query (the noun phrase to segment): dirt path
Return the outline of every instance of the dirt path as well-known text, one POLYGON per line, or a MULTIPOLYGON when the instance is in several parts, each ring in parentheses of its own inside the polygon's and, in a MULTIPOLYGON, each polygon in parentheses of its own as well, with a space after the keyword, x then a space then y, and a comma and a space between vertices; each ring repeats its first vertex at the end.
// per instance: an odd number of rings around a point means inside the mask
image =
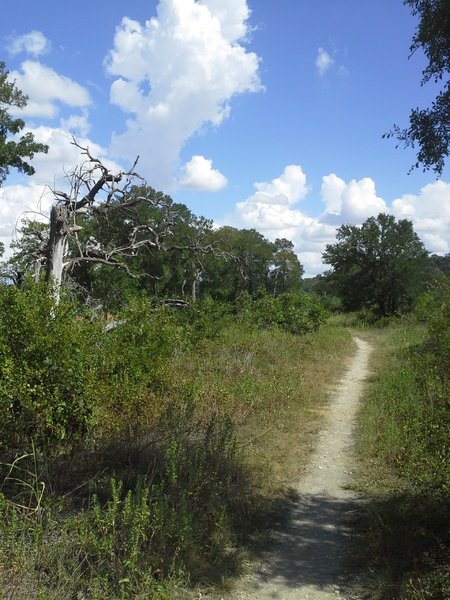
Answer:
POLYGON ((371 348, 368 342, 355 338, 358 349, 331 400, 327 418, 328 423, 322 432, 305 476, 296 487, 299 497, 293 504, 290 520, 287 525, 275 531, 260 570, 248 577, 233 595, 236 600, 320 600, 350 597, 349 586, 349 574, 344 571, 344 561, 350 533, 345 524, 346 516, 352 510, 354 499, 352 492, 347 489, 351 473, 349 450, 351 449, 353 423, 364 380, 368 373, 368 361, 371 348))

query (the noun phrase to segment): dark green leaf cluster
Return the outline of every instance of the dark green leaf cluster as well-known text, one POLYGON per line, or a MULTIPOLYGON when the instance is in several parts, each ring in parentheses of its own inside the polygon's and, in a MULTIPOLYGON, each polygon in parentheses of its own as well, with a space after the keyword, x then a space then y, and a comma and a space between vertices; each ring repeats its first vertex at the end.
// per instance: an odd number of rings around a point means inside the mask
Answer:
POLYGON ((6 69, 5 63, 0 61, 0 187, 12 167, 28 175, 34 174, 34 168, 24 159, 32 159, 36 153, 48 152, 48 146, 34 141, 33 133, 28 132, 18 137, 25 124, 21 118, 13 118, 8 112, 11 108, 22 109, 26 106, 28 98, 17 88, 14 82, 7 81, 9 73, 6 69))
POLYGON ((365 307, 374 307, 380 316, 389 316, 410 310, 415 300, 425 284, 428 271, 427 252, 414 230, 411 222, 407 220, 396 220, 392 215, 380 214, 377 218, 371 217, 364 222, 361 227, 350 225, 343 225, 338 230, 336 243, 327 245, 323 257, 324 261, 332 266, 333 270, 327 275, 327 279, 341 299, 346 310, 355 310, 365 307))
POLYGON ((411 49, 412 53, 421 48, 424 52, 429 63, 423 72, 422 85, 432 79, 436 82, 443 82, 443 87, 432 104, 431 108, 421 109, 417 108, 412 110, 410 116, 410 124, 408 128, 402 128, 397 125, 385 137, 395 137, 406 146, 413 146, 418 145, 417 161, 414 167, 423 166, 424 170, 432 169, 440 176, 450 149, 450 83, 449 79, 450 69, 450 5, 448 0, 404 0, 405 4, 411 7, 413 14, 419 17, 419 23, 412 42, 411 49))

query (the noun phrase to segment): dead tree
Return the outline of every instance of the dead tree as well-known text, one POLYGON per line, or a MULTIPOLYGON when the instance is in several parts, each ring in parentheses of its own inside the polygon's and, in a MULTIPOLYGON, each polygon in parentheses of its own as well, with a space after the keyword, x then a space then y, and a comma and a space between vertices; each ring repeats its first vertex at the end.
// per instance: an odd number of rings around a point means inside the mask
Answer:
MULTIPOLYGON (((67 260, 67 250, 70 237, 75 235, 82 227, 77 224, 77 215, 95 212, 95 202, 102 200, 107 203, 117 194, 125 194, 134 179, 141 179, 133 170, 137 161, 133 164, 133 169, 127 172, 112 173, 100 160, 92 156, 88 148, 80 146, 74 139, 73 144, 78 147, 85 158, 79 167, 67 175, 70 186, 69 192, 53 190, 56 201, 50 212, 50 218, 49 237, 45 254, 46 268, 45 280, 53 285, 57 299, 63 278, 63 274, 74 258, 67 260)), ((98 256, 98 259, 117 266, 117 261, 104 256, 98 256)), ((80 255, 79 260, 89 257, 79 244, 80 255)))
MULTIPOLYGON (((129 261, 142 249, 162 251, 187 251, 199 257, 210 252, 221 254, 211 245, 203 244, 201 237, 196 235, 185 245, 175 244, 168 242, 176 221, 177 213, 172 206, 172 201, 162 193, 140 194, 140 190, 148 190, 143 179, 135 171, 137 159, 130 170, 114 173, 97 158, 93 157, 88 148, 80 146, 74 139, 73 144, 79 148, 84 158, 83 163, 67 176, 70 186, 69 191, 53 191, 56 201, 51 210, 48 242, 46 246, 45 261, 45 280, 53 285, 55 297, 59 299, 60 290, 65 273, 80 263, 94 263, 122 269, 131 277, 145 277, 146 273, 134 274, 129 267, 129 261), (83 219, 103 217, 119 207, 123 211, 132 211, 139 203, 146 203, 151 208, 160 209, 163 213, 163 222, 157 225, 151 222, 139 223, 129 231, 127 239, 120 244, 106 247, 91 236, 86 239, 82 234, 83 228, 83 219), (71 248, 69 253, 69 241, 71 248)), ((196 294, 195 281, 192 293, 195 300, 196 294)))

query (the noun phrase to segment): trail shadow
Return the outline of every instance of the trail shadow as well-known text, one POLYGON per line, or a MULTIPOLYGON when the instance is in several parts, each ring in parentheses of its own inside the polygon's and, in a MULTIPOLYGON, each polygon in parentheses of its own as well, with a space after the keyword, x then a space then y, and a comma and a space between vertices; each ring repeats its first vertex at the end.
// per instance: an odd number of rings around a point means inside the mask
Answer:
MULTIPOLYGON (((262 556, 264 563, 249 586, 255 591, 266 582, 276 580, 282 587, 293 588, 313 586, 319 589, 330 587, 346 589, 351 585, 350 573, 345 569, 352 531, 350 527, 350 517, 357 507, 356 501, 348 498, 338 498, 324 494, 318 495, 307 494, 291 499, 289 509, 289 521, 278 525, 273 530, 273 535, 262 556)), ((273 598, 282 598, 282 592, 274 593, 273 598)))

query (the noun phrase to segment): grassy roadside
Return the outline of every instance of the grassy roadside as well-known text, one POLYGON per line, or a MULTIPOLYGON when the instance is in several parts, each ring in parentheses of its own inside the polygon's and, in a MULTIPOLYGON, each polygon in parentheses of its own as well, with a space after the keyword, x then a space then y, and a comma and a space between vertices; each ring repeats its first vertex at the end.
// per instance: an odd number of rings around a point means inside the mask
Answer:
MULTIPOLYGON (((140 388, 128 374, 129 413, 119 408, 112 416, 119 387, 98 390, 109 400, 100 408, 105 438, 98 437, 90 448, 80 448, 69 456, 47 458, 32 453, 11 467, 3 464, 0 500, 0 597, 19 600, 31 598, 50 600, 63 598, 108 599, 166 599, 183 596, 192 585, 218 585, 230 575, 238 573, 242 562, 270 525, 271 519, 289 493, 288 484, 301 473, 320 427, 321 413, 328 391, 352 350, 351 334, 339 327, 326 326, 318 332, 297 336, 275 329, 263 331, 241 326, 230 326, 213 340, 205 339, 193 349, 168 353, 169 359, 158 370, 158 386, 140 388), (113 435, 122 418, 124 426, 113 435), (139 412, 139 421, 130 419, 139 412)), ((120 360, 121 377, 128 373, 126 363, 120 360)), ((124 352, 122 342, 118 337, 118 356, 124 352)))
POLYGON ((321 422, 321 411, 327 400, 330 389, 345 366, 345 359, 353 350, 351 335, 341 327, 325 326, 319 331, 301 336, 294 336, 276 329, 267 331, 251 330, 247 331, 234 327, 228 329, 219 342, 208 342, 199 353, 182 357, 176 368, 180 375, 180 381, 197 389, 198 402, 205 414, 221 412, 230 415, 236 428, 238 443, 243 450, 264 493, 282 489, 298 477, 303 469, 321 422))
POLYGON ((359 459, 359 473, 356 488, 364 500, 355 523, 362 542, 357 550, 359 558, 357 567, 369 575, 362 597, 372 600, 444 600, 450 598, 450 565, 449 496, 450 484, 448 387, 430 366, 424 341, 426 336, 425 328, 412 322, 379 330, 365 330, 363 335, 371 339, 375 348, 372 361, 373 376, 367 385, 360 412, 356 446, 359 459))
POLYGON ((258 557, 259 550, 266 540, 271 526, 286 512, 285 504, 292 500, 291 484, 301 476, 322 426, 323 416, 330 390, 346 366, 346 359, 355 350, 351 336, 346 328, 326 325, 319 331, 301 336, 295 336, 277 329, 267 331, 247 330, 237 327, 227 329, 219 342, 209 342, 193 355, 181 357, 177 369, 182 383, 196 387, 201 408, 206 414, 213 412, 231 415, 235 428, 237 444, 250 482, 250 488, 242 487, 236 491, 239 503, 234 526, 233 538, 239 559, 236 564, 229 560, 220 573, 202 573, 195 579, 214 596, 222 590, 232 593, 235 577, 240 574, 242 565, 248 561, 258 557))

